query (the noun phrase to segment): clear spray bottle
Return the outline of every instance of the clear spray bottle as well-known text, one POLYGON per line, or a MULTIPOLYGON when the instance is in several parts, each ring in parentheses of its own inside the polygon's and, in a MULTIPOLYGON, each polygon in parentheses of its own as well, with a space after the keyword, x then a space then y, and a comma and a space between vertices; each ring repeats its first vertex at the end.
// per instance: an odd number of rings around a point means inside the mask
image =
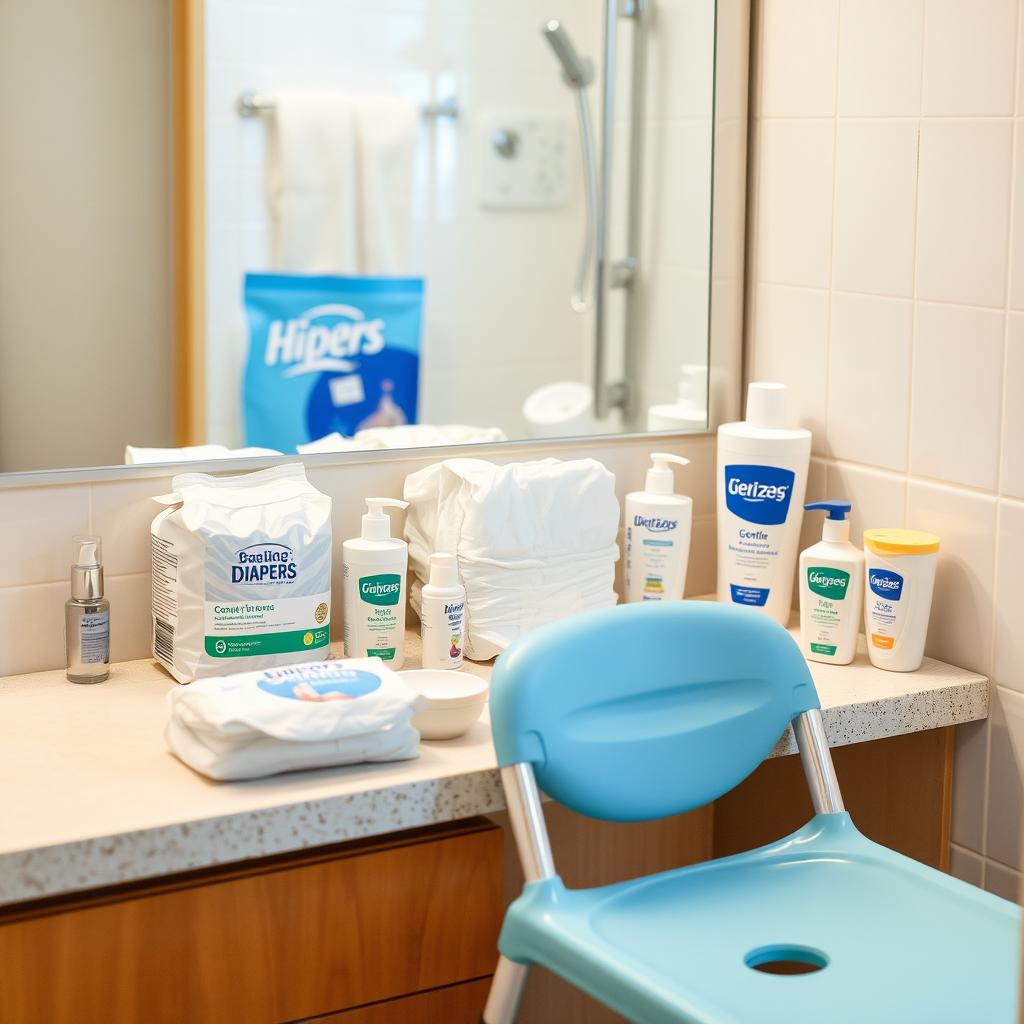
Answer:
POLYGON ((76 536, 73 540, 73 562, 71 570, 71 596, 65 606, 65 638, 67 678, 74 683, 95 683, 105 681, 109 675, 109 602, 104 596, 104 586, 100 538, 92 536, 76 536))

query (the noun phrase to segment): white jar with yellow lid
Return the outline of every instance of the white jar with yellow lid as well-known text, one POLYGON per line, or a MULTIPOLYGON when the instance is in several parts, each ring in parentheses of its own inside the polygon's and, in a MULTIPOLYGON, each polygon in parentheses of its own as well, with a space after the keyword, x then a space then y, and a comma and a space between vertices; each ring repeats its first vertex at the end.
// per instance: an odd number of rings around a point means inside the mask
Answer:
POLYGON ((865 629, 869 658, 876 667, 892 671, 913 671, 920 667, 924 653, 940 539, 934 534, 908 529, 873 529, 864 531, 865 567, 865 629))

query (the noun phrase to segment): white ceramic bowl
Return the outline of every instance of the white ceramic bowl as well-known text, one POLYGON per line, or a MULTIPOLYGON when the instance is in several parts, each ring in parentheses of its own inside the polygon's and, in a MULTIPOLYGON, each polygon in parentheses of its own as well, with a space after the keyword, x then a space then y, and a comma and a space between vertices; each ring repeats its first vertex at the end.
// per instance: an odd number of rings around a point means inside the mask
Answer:
POLYGON ((420 733, 422 738, 429 740, 451 739, 463 735, 480 716, 487 699, 488 685, 483 679, 464 671, 422 669, 399 672, 401 678, 424 698, 425 706, 412 718, 412 724, 420 733))

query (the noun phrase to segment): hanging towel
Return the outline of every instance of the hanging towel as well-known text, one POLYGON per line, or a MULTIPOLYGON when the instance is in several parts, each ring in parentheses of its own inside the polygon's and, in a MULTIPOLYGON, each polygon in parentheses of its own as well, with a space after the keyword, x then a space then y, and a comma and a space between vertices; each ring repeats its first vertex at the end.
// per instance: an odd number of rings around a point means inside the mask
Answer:
POLYGON ((400 97, 382 94, 355 97, 359 157, 360 239, 361 270, 364 274, 399 275, 408 272, 409 261, 413 167, 416 139, 419 128, 419 110, 413 103, 400 97))
POLYGON ((270 125, 266 181, 268 204, 271 216, 272 259, 275 266, 289 270, 315 272, 359 273, 358 167, 356 157, 356 120, 353 102, 344 95, 328 93, 285 93, 275 96, 276 109, 270 125))
POLYGON ((278 94, 269 137, 267 169, 267 193, 272 225, 272 257, 275 267, 295 271, 374 275, 406 273, 408 262, 413 158, 419 115, 414 104, 395 96, 310 92, 278 94))

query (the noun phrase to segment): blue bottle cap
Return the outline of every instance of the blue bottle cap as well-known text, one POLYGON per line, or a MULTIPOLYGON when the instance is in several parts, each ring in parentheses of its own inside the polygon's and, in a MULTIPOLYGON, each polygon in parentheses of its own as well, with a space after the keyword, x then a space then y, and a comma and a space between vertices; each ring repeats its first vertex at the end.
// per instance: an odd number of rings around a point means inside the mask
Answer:
POLYGON ((827 500, 822 502, 809 503, 804 505, 804 510, 822 510, 828 512, 827 519, 841 521, 845 520, 852 507, 851 501, 837 500, 827 500))

